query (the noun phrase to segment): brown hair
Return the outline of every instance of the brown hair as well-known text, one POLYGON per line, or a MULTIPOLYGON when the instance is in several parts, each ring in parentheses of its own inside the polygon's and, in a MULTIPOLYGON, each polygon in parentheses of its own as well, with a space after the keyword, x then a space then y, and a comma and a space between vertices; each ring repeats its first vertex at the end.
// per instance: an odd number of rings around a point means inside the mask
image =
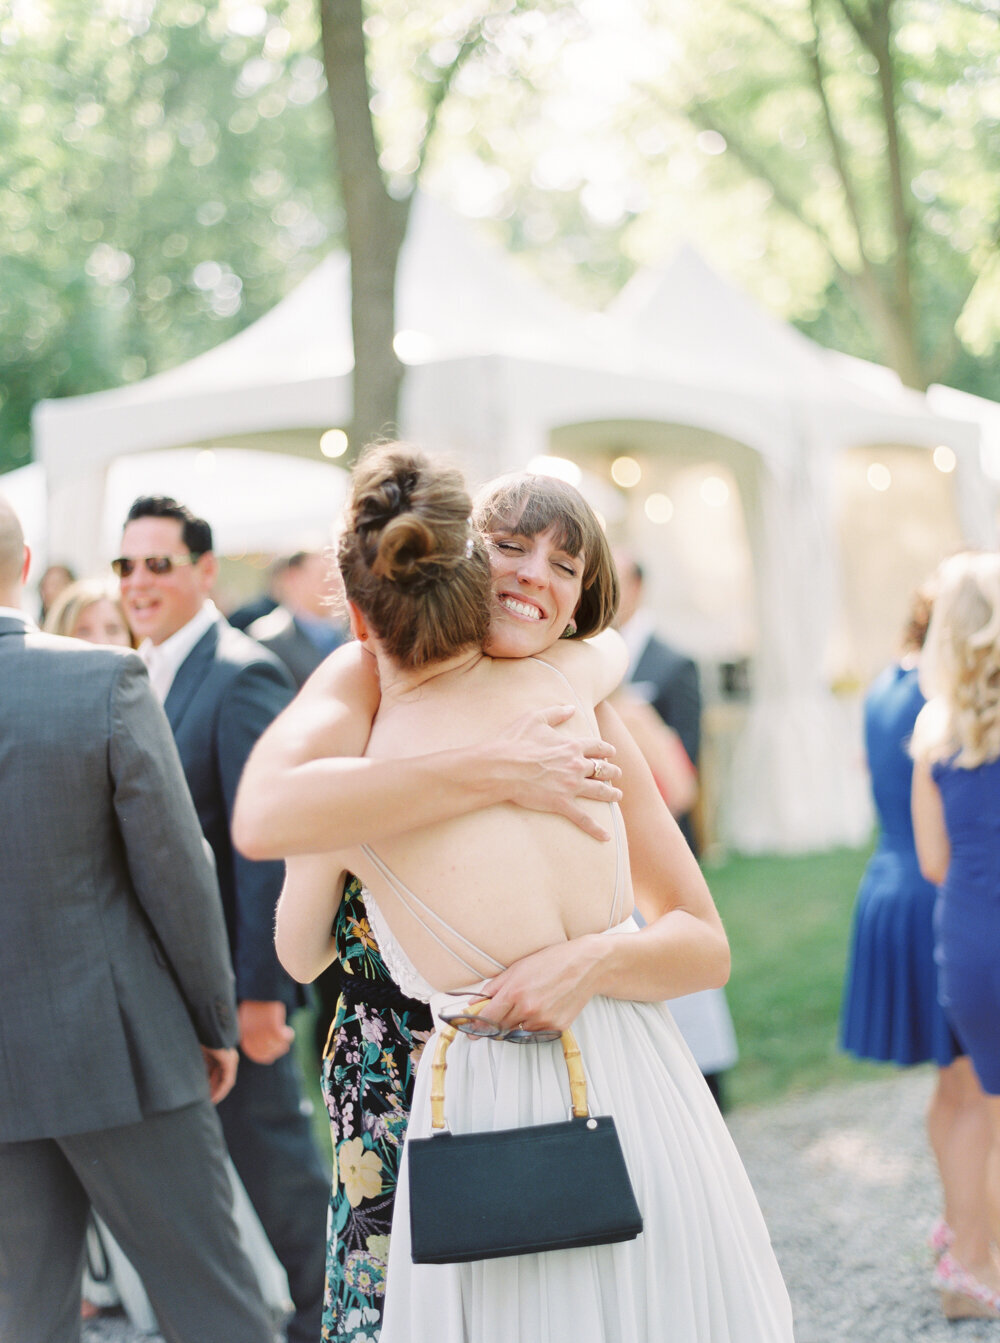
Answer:
POLYGON ((352 490, 338 547, 338 559, 347 595, 373 627, 386 653, 401 665, 417 667, 445 659, 470 646, 481 647, 488 633, 490 574, 485 548, 470 522, 471 502, 460 471, 405 445, 394 443, 368 447, 354 468, 352 490))
POLYGON ((604 531, 593 510, 574 486, 556 477, 524 473, 503 478, 484 487, 476 499, 473 520, 478 530, 487 536, 505 532, 530 538, 553 528, 558 545, 572 555, 582 554, 584 563, 581 598, 575 613, 576 637, 585 638, 600 632, 611 625, 619 605, 619 584, 617 572, 604 531))

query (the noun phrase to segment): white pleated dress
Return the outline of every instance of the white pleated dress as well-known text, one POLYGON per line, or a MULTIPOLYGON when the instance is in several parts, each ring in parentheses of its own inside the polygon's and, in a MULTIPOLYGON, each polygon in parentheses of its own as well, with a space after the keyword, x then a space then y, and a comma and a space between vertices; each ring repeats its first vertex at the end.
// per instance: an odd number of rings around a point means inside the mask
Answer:
MULTIPOLYGON (((596 997, 572 1024, 586 1069, 591 1113, 614 1115, 644 1225, 642 1235, 629 1242, 451 1265, 413 1265, 410 1252, 408 1162, 404 1149, 395 1203, 387 1275, 387 1299, 379 1343, 790 1343, 793 1337, 790 1303, 753 1190, 722 1117, 666 1006, 596 997)), ((448 1051, 445 1116, 453 1133, 509 1128, 566 1119, 571 1105, 561 1044, 522 1044, 470 1039, 460 1033, 448 1051)), ((440 1007, 455 998, 434 993, 406 957, 369 892, 365 894, 370 920, 386 963, 406 993, 440 1007)), ((407 1140, 429 1136, 432 1042, 426 1047, 418 1070, 407 1140)), ((604 935, 638 935, 631 918, 604 935)))

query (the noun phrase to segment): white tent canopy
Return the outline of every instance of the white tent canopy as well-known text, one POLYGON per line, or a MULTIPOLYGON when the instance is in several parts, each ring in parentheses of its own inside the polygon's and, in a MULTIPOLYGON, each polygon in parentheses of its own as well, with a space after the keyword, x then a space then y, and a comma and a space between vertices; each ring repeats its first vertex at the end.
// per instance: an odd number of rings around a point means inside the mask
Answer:
MULTIPOLYGON (((871 383, 853 363, 822 349, 758 308, 685 248, 664 271, 638 276, 605 315, 582 315, 547 294, 508 258, 479 244, 466 225, 423 196, 416 199, 397 279, 397 347, 406 367, 400 425, 410 438, 462 455, 475 482, 554 450, 593 458, 645 434, 651 454, 658 451, 655 429, 690 431, 692 450, 728 462, 739 490, 752 555, 757 631, 753 698, 726 774, 724 838, 743 849, 804 849, 862 838, 870 819, 855 744, 845 742, 843 708, 831 693, 822 660, 837 587, 832 498, 834 464, 840 452, 868 444, 901 444, 921 451, 948 443, 959 459, 959 478, 979 481, 978 428, 933 412, 924 398, 891 381, 871 383)), ((350 421, 349 271, 344 256, 331 256, 274 310, 236 337, 176 370, 115 391, 41 404, 35 416, 36 449, 50 480, 50 527, 72 558, 86 567, 109 552, 100 535, 109 463, 124 454, 191 445, 219 448, 296 430, 317 432, 350 421)), ((976 490, 956 491, 966 541, 984 541, 988 520, 964 503, 976 490)))
POLYGON ((118 553, 123 520, 132 502, 142 493, 167 494, 184 501, 196 515, 211 519, 215 549, 220 555, 231 556, 251 552, 287 553, 300 549, 322 549, 332 542, 331 523, 342 508, 347 492, 348 473, 335 465, 280 454, 224 449, 179 449, 118 457, 108 468, 101 543, 103 554, 118 553))

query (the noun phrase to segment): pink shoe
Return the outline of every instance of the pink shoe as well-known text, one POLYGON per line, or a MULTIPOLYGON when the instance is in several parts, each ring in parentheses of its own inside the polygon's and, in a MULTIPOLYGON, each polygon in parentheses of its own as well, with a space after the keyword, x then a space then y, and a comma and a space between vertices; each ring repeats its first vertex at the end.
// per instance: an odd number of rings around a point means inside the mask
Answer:
POLYGON ((931 1250, 937 1255, 941 1255, 950 1248, 954 1240, 954 1233, 944 1218, 942 1216, 933 1225, 928 1236, 928 1244, 931 1250))
POLYGON ((946 1319, 973 1318, 1000 1318, 1000 1292, 995 1291, 976 1279, 957 1263, 949 1252, 945 1251, 941 1256, 934 1273, 934 1284, 941 1293, 942 1309, 946 1319))

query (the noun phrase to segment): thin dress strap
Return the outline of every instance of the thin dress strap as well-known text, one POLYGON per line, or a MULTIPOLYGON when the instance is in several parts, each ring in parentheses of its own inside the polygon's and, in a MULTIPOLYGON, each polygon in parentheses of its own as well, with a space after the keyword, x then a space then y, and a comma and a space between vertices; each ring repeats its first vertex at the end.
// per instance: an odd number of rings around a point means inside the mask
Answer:
MULTIPOLYGON (((481 977, 481 968, 474 965, 445 941, 426 921, 431 918, 450 937, 499 971, 508 968, 462 935, 400 880, 368 844, 363 844, 361 848, 411 915, 440 947, 468 970, 475 977, 481 977)), ((615 926, 620 920, 623 898, 624 874, 622 823, 619 809, 616 803, 610 803, 616 850, 616 878, 608 928, 615 926)), ((564 681, 574 701, 585 717, 592 716, 592 711, 585 707, 572 684, 561 670, 534 656, 531 660, 541 663, 564 681)))
MULTIPOLYGON (((614 892, 608 924, 608 928, 615 926, 621 919, 621 911, 623 900, 624 872, 622 823, 619 806, 616 802, 610 803, 614 836, 616 848, 616 872, 614 892)), ((585 718, 593 719, 593 708, 588 708, 580 699, 573 684, 561 669, 539 657, 533 655, 530 660, 538 662, 556 674, 566 685, 572 698, 585 718)))
POLYGON ((463 936, 424 902, 398 878, 369 845, 362 845, 362 851, 368 857, 411 915, 438 944, 447 953, 462 964, 476 979, 482 979, 482 969, 472 964, 442 938, 429 924, 419 911, 433 920, 451 937, 491 965, 499 972, 507 967, 463 936))

